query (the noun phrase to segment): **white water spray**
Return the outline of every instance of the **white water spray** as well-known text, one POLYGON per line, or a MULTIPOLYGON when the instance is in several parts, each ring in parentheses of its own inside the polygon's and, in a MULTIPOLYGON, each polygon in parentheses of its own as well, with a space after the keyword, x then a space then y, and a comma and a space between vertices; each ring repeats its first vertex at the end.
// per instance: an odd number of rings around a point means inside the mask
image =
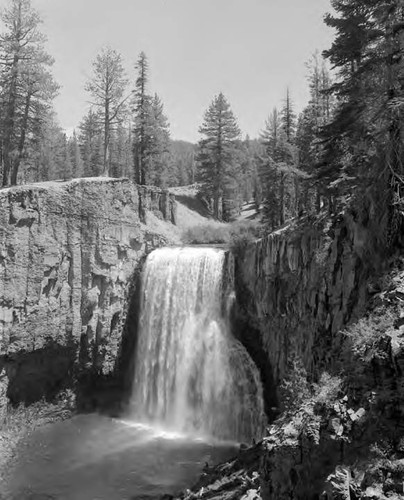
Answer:
POLYGON ((160 425, 171 430, 214 436, 225 439, 249 440, 262 434, 265 421, 262 391, 258 370, 242 345, 231 335, 228 314, 228 305, 235 292, 224 279, 225 251, 217 249, 198 247, 183 248, 168 248, 156 250, 149 255, 146 262, 142 282, 142 294, 139 325, 139 335, 136 356, 133 401, 135 416, 139 420, 160 425))

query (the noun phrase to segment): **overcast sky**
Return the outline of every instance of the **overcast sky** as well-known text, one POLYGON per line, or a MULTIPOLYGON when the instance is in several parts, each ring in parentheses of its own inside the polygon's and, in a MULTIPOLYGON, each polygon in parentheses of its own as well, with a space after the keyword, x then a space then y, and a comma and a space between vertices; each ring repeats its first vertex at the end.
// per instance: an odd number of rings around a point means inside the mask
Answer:
MULTIPOLYGON (((306 70, 305 63, 316 49, 323 50, 330 45, 333 32, 322 23, 324 13, 330 10, 329 0, 32 0, 33 6, 38 9, 44 21, 42 29, 48 36, 47 49, 55 59, 54 74, 62 88, 55 104, 61 125, 69 131, 76 127, 86 111, 88 97, 83 89, 87 79, 91 74, 91 63, 102 46, 109 45, 122 53, 130 78, 134 78, 134 64, 140 51, 144 50, 150 62, 150 90, 159 94, 164 103, 173 138, 194 141, 198 140, 198 129, 206 109, 216 94, 222 91, 229 100, 243 133, 256 138, 273 106, 280 105, 288 85, 298 111, 303 107, 307 99, 306 70)), ((6 0, 0 0, 2 6, 6 0)))

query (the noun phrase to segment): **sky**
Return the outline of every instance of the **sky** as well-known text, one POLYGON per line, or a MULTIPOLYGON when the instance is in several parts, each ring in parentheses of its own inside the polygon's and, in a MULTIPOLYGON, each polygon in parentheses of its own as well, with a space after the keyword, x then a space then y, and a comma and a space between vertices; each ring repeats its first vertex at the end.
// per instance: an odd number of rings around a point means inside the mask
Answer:
MULTIPOLYGON (((257 137, 273 107, 281 106, 288 86, 298 112, 303 108, 308 99, 306 63, 316 49, 321 51, 329 47, 334 33, 322 23, 324 14, 331 10, 329 0, 32 0, 32 4, 39 12, 43 20, 42 30, 48 37, 47 50, 55 59, 53 73, 61 88, 54 105, 61 125, 69 132, 76 128, 88 109, 89 96, 84 89, 86 81, 91 77, 92 62, 103 46, 110 46, 121 53, 131 82, 135 79, 135 62, 140 52, 144 50, 149 60, 150 92, 158 94, 164 103, 173 138, 196 142, 199 137, 198 130, 205 112, 215 95, 222 91, 229 101, 243 134, 257 137)), ((4 6, 7 0, 0 0, 0 5, 4 6)))

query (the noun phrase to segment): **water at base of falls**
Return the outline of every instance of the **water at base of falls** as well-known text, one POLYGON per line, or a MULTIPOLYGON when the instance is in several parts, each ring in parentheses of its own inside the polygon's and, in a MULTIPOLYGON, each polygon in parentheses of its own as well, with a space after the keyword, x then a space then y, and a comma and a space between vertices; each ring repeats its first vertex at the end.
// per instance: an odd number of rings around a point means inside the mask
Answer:
POLYGON ((14 500, 157 500, 164 494, 175 494, 195 483, 198 479, 206 462, 212 465, 229 459, 236 454, 237 446, 233 443, 224 443, 198 440, 177 433, 171 434, 149 427, 94 414, 77 416, 71 419, 38 428, 18 445, 13 462, 13 467, 5 481, 0 481, 0 498, 14 500))
POLYGON ((261 382, 258 371, 245 349, 232 335, 230 330, 228 304, 234 293, 224 273, 226 255, 223 250, 203 247, 167 248, 156 250, 150 254, 146 262, 142 282, 142 292, 132 405, 134 419, 159 425, 171 430, 213 436, 223 439, 248 440, 261 436, 265 422, 261 382))

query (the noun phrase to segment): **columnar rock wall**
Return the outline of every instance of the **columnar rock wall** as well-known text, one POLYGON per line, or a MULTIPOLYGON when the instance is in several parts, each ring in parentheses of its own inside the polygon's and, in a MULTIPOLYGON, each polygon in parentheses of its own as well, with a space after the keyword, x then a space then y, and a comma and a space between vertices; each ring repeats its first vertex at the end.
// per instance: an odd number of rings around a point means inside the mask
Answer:
POLYGON ((286 373, 292 360, 301 360, 309 373, 316 375, 323 367, 332 364, 334 335, 349 322, 363 314, 369 292, 368 276, 373 275, 380 262, 378 256, 365 254, 370 236, 365 229, 347 216, 334 222, 332 226, 317 221, 313 226, 304 220, 300 225, 278 231, 248 246, 236 261, 236 276, 240 310, 248 317, 250 325, 260 337, 272 367, 274 382, 276 386, 286 373))
POLYGON ((149 230, 142 222, 141 215, 147 210, 160 211, 160 218, 174 222, 175 211, 173 198, 162 190, 141 188, 139 196, 138 187, 126 179, 96 179, 75 180, 63 183, 52 182, 0 190, 0 385, 12 401, 33 401, 41 397, 51 397, 72 380, 73 372, 90 370, 105 374, 114 371, 121 340, 121 328, 126 315, 130 279, 137 264, 152 249, 167 243, 165 239, 149 230))

